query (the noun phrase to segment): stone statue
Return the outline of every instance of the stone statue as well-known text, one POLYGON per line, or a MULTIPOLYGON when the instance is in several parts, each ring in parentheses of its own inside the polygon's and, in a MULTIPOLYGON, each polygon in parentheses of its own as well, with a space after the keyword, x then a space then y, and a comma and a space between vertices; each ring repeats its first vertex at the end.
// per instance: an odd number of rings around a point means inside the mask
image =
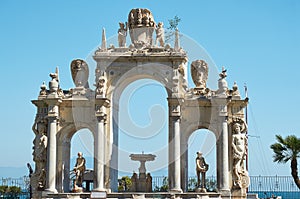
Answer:
POLYGON ((127 21, 124 26, 124 23, 120 22, 119 24, 120 28, 118 30, 118 39, 119 47, 126 47, 126 43, 127 29, 127 21))
POLYGON ((82 187, 83 180, 84 174, 86 167, 85 165, 86 161, 85 163, 85 158, 83 156, 82 152, 78 152, 78 158, 76 159, 76 163, 74 168, 73 171, 74 171, 76 176, 74 185, 74 189, 79 188, 76 186, 82 187))
POLYGON ((247 127, 245 123, 246 122, 235 121, 233 125, 232 145, 233 152, 233 171, 235 178, 234 182, 235 186, 242 187, 242 176, 247 175, 246 172, 244 165, 244 160, 246 159, 247 151, 247 138, 244 132, 246 131, 247 127))
POLYGON ((156 45, 158 45, 158 42, 160 46, 163 47, 164 47, 165 38, 164 37, 164 32, 163 23, 161 22, 159 22, 156 28, 156 45))
POLYGON ((71 67, 70 65, 72 77, 74 83, 76 87, 80 87, 89 88, 88 81, 89 72, 88 65, 85 61, 80 59, 76 59, 71 62, 71 67))
POLYGON ((36 184, 31 186, 35 189, 43 190, 45 187, 46 171, 45 173, 47 158, 47 147, 48 139, 46 135, 47 133, 47 127, 44 121, 43 121, 39 119, 34 124, 32 128, 35 133, 36 133, 36 136, 33 142, 34 143, 33 152, 33 160, 35 161, 36 165, 35 171, 33 175, 33 179, 36 179, 36 184))
POLYGON ((146 192, 152 192, 152 177, 150 173, 148 173, 146 177, 146 192))
POLYGON ((205 183, 206 179, 205 175, 208 170, 209 166, 205 161, 204 157, 203 157, 201 152, 197 152, 196 163, 197 182, 197 187, 200 188, 199 192, 206 192, 206 187, 205 183), (200 178, 200 173, 201 175, 201 181, 200 178))
POLYGON ((230 90, 230 93, 232 96, 233 97, 240 99, 240 93, 238 89, 238 86, 236 82, 234 82, 234 84, 232 88, 232 90, 230 90))
POLYGON ((208 78, 208 64, 203 60, 196 60, 191 63, 191 73, 193 81, 197 88, 201 88, 205 89, 206 87, 206 82, 208 78))
POLYGON ((227 77, 227 73, 226 75, 227 70, 223 67, 222 68, 222 72, 219 74, 220 78, 218 81, 218 87, 217 94, 220 96, 226 97, 228 93, 228 86, 227 82, 225 78, 227 77))
POLYGON ((96 88, 96 96, 104 97, 106 92, 106 78, 104 76, 100 76, 96 85, 95 84, 96 88))
POLYGON ((131 178, 131 182, 132 184, 130 190, 130 191, 134 192, 137 191, 137 183, 138 177, 136 172, 134 172, 131 178))

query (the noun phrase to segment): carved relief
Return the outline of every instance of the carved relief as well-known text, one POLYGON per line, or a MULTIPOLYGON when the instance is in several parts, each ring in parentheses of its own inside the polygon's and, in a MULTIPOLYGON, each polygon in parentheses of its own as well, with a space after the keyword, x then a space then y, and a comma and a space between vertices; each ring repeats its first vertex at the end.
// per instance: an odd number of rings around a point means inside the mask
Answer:
POLYGON ((82 87, 89 88, 88 84, 88 80, 89 72, 88 65, 85 61, 80 59, 77 59, 72 61, 70 66, 71 70, 72 78, 74 83, 76 87, 82 87))
POLYGON ((34 189, 38 190, 42 190, 45 188, 46 176, 46 172, 47 152, 47 144, 48 140, 47 135, 47 125, 46 120, 42 119, 37 119, 34 124, 32 128, 32 129, 36 135, 36 136, 33 142, 34 146, 33 147, 33 160, 35 161, 36 167, 35 166, 35 171, 32 176, 33 180, 31 185, 32 185, 34 189))
POLYGON ((132 9, 129 14, 128 17, 129 30, 131 41, 134 45, 134 46, 139 48, 149 46, 147 45, 152 45, 152 36, 155 29, 155 24, 154 19, 151 12, 147 9, 143 9, 137 8, 139 9, 132 9))
POLYGON ((245 162, 244 164, 247 154, 247 147, 248 149, 247 142, 247 137, 245 133, 247 129, 247 125, 246 124, 243 120, 239 118, 235 118, 233 121, 232 130, 232 149, 233 165, 234 183, 234 187, 241 188, 247 188, 249 185, 249 178, 248 173, 245 167, 245 162))
POLYGON ((105 97, 106 89, 106 81, 107 83, 105 76, 100 76, 98 80, 96 86, 95 84, 96 88, 96 97, 105 97))

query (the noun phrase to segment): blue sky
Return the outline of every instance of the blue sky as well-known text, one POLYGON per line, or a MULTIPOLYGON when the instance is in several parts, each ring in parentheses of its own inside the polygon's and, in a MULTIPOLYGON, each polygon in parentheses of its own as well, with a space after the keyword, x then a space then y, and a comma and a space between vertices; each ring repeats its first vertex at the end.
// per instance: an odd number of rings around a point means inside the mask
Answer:
MULTIPOLYGON (((117 1, 27 1, 1 0, 0 5, 0 35, 2 75, 0 82, 2 94, 1 101, 1 128, 0 132, 1 140, 0 151, 2 151, 0 167, 22 167, 28 162, 32 162, 32 141, 35 135, 31 130, 35 115, 35 108, 30 101, 37 98, 40 86, 43 81, 49 82, 49 73, 55 71, 55 67, 59 65, 61 88, 66 89, 74 87, 69 70, 70 63, 73 59, 80 58, 84 59, 101 43, 101 29, 105 26, 107 38, 116 35, 119 21, 126 21, 129 11, 133 8, 147 8, 151 10, 157 22, 162 20, 166 25, 170 19, 177 15, 182 19, 179 25, 180 32, 190 38, 207 51, 219 71, 223 65, 228 71, 227 81, 231 87, 235 80, 240 87, 242 95, 244 82, 248 87, 250 101, 249 110, 249 134, 253 136, 249 138, 250 175, 290 175, 289 165, 279 165, 272 162, 272 153, 269 147, 275 140, 275 134, 289 135, 294 134, 300 137, 299 97, 300 47, 300 2, 295 0, 282 1, 278 0, 262 1, 181 1, 177 2, 168 0, 164 1, 155 0, 149 1, 134 0, 128 1, 121 0, 117 1)), ((156 107, 158 111, 164 110, 165 96, 161 87, 157 85, 149 89, 147 85, 142 91, 158 93, 161 97, 157 100, 149 101, 147 107, 156 107)), ((131 111, 132 119, 141 126, 146 125, 150 120, 141 120, 137 118, 147 118, 148 114, 131 111)), ((130 103, 140 103, 139 98, 132 97, 130 103)), ((121 146, 130 151, 125 142, 121 146)), ((135 96, 143 95, 136 91, 135 96)), ((142 146, 137 152, 144 150, 142 146)))

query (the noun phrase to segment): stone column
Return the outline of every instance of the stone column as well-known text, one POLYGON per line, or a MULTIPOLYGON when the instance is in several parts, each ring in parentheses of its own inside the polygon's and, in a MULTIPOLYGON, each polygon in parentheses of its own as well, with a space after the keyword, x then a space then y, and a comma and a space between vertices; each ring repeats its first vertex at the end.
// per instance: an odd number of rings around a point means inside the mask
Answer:
POLYGON ((95 185, 94 190, 97 191, 105 191, 104 182, 104 162, 105 150, 104 152, 105 146, 105 132, 104 127, 105 117, 104 115, 102 116, 97 116, 96 132, 95 139, 94 154, 95 152, 94 158, 94 162, 95 178, 95 185))
POLYGON ((169 166, 169 187, 170 191, 178 192, 182 192, 181 185, 181 179, 180 172, 181 174, 180 165, 180 114, 180 110, 179 99, 175 98, 170 98, 168 99, 169 105, 169 166))
POLYGON ((109 101, 105 98, 97 98, 95 101, 95 108, 96 124, 96 128, 94 144, 94 168, 95 176, 94 183, 95 183, 94 187, 94 191, 106 191, 104 184, 104 175, 105 153, 105 147, 106 141, 105 126, 107 117, 106 113, 106 109, 109 105, 109 101))
POLYGON ((56 186, 56 177, 57 169, 56 171, 57 163, 56 161, 57 157, 57 142, 56 138, 57 130, 57 126, 59 109, 58 105, 62 101, 56 98, 51 98, 53 99, 47 99, 45 100, 48 105, 48 130, 47 135, 48 139, 47 148, 47 160, 46 181, 46 187, 45 191, 51 192, 53 193, 57 193, 56 186))
POLYGON ((46 187, 46 191, 52 192, 56 193, 57 191, 55 187, 56 182, 56 143, 57 123, 57 119, 54 115, 54 117, 48 117, 48 135, 47 154, 47 160, 46 187))
POLYGON ((217 148, 218 146, 217 152, 218 150, 218 159, 217 163, 218 167, 218 180, 219 182, 218 187, 221 192, 224 196, 225 195, 230 192, 229 183, 229 166, 228 139, 228 133, 227 112, 227 108, 226 101, 224 105, 222 102, 221 106, 219 103, 219 122, 220 136, 219 138, 217 148))

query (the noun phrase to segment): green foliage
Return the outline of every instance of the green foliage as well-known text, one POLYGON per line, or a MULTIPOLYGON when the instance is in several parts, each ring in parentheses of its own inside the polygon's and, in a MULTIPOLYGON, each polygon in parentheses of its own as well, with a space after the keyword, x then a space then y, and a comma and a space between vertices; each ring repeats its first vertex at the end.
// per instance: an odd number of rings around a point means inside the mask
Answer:
POLYGON ((4 195, 4 198, 19 198, 17 197, 21 192, 21 188, 16 186, 11 186, 4 185, 0 186, 0 191, 1 195, 4 195))
POLYGON ((208 192, 217 192, 217 183, 215 179, 206 179, 206 187, 208 192))
POLYGON ((21 193, 21 188, 17 186, 10 186, 9 188, 9 192, 14 194, 18 194, 21 193))
POLYGON ((125 191, 129 191, 132 185, 131 178, 127 176, 123 176, 122 178, 118 180, 119 184, 118 189, 119 192, 125 191))
POLYGON ((291 173, 295 183, 300 190, 300 180, 298 176, 297 158, 299 158, 300 156, 300 139, 293 135, 288 136, 285 138, 279 135, 276 135, 276 137, 277 143, 275 143, 270 146, 274 153, 273 157, 273 161, 275 162, 282 163, 286 163, 291 160, 291 173))
POLYGON ((180 19, 177 15, 172 19, 170 19, 168 20, 169 24, 166 31, 165 32, 165 38, 166 42, 170 42, 173 38, 175 34, 175 32, 178 27, 180 20, 181 22, 181 17, 180 19))
POLYGON ((167 29, 174 31, 176 30, 178 26, 180 21, 181 21, 181 17, 180 19, 176 14, 173 19, 169 19, 168 21, 169 23, 169 27, 168 25, 167 29))
POLYGON ((190 178, 188 181, 188 191, 195 191, 195 190, 197 187, 197 179, 195 178, 190 178))
MULTIPOLYGON (((217 190, 217 183, 215 179, 206 179, 206 188, 208 192, 216 192, 217 190)), ((188 192, 194 192, 197 187, 197 179, 195 178, 190 178, 188 181, 188 192)))
POLYGON ((1 185, 0 188, 0 193, 2 194, 7 193, 9 189, 7 185, 1 185))
POLYGON ((156 186, 154 189, 154 192, 167 192, 169 188, 168 183, 168 178, 166 177, 163 178, 163 183, 161 187, 156 186))
POLYGON ((284 138, 280 135, 276 135, 276 137, 277 143, 275 143, 270 146, 274 153, 273 157, 273 161, 276 162, 281 163, 285 163, 289 161, 290 160, 296 159, 300 157, 300 139, 298 138, 294 135, 286 136, 288 137, 284 138))

